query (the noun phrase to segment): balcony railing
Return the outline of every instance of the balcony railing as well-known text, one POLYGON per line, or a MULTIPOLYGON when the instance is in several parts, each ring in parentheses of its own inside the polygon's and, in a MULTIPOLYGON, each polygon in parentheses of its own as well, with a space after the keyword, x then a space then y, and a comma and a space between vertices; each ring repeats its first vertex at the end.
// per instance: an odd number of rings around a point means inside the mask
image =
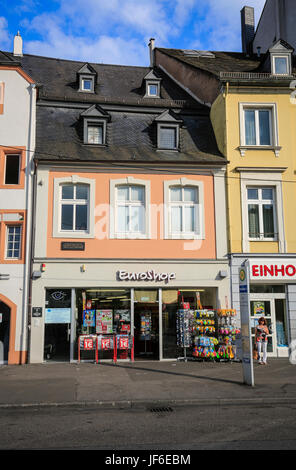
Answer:
POLYGON ((286 75, 276 75, 269 73, 261 73, 241 72, 220 72, 220 79, 224 80, 227 79, 232 80, 230 79, 247 80, 275 80, 296 79, 296 74, 286 75))

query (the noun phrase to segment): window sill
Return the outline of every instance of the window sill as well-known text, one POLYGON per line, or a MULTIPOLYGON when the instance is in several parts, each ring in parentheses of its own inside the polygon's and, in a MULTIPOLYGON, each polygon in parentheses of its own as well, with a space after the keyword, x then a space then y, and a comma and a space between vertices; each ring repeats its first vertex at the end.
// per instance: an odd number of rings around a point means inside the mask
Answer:
POLYGON ((124 240, 145 240, 145 239, 147 240, 151 238, 146 234, 135 234, 129 233, 127 234, 116 234, 110 237, 111 239, 124 240))
POLYGON ((259 150, 264 151, 262 150, 269 151, 274 151, 276 157, 279 157, 280 151, 283 148, 279 146, 275 146, 271 145, 272 146, 239 146, 238 148, 240 152, 242 157, 244 157, 247 150, 259 150))
POLYGON ((95 234, 83 232, 54 232, 53 234, 53 238, 67 239, 71 239, 73 238, 77 239, 95 238, 94 235, 95 234))
POLYGON ((275 238, 249 238, 248 241, 251 242, 277 242, 279 241, 277 237, 275 238))

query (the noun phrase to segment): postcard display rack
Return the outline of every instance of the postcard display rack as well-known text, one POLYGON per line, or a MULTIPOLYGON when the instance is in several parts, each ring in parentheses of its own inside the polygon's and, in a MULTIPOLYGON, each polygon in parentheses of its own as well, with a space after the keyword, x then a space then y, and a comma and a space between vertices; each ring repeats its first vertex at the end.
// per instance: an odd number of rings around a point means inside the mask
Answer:
POLYGON ((178 347, 183 349, 183 356, 178 358, 178 360, 186 360, 190 358, 192 360, 206 360, 231 361, 236 359, 236 349, 235 342, 240 332, 236 325, 236 311, 233 309, 222 309, 214 310, 204 309, 192 310, 184 307, 177 311, 176 330, 177 328, 177 343, 178 347))

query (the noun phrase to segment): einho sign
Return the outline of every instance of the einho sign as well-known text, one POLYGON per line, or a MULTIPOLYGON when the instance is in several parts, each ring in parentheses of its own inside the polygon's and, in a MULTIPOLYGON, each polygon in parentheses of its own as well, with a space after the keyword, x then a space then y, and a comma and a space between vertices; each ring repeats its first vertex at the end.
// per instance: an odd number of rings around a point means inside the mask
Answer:
POLYGON ((159 282, 163 281, 163 282, 167 283, 171 280, 176 279, 176 275, 174 272, 168 273, 158 273, 154 270, 149 270, 145 272, 128 272, 124 270, 119 270, 117 273, 118 279, 121 281, 152 281, 159 282))

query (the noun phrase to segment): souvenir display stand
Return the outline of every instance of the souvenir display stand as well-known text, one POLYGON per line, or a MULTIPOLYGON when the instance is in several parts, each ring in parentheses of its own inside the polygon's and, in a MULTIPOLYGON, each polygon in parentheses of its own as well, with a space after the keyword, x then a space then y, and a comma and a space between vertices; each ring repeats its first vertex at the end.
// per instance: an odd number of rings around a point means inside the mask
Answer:
POLYGON ((193 311, 188 308, 178 309, 177 314, 176 328, 177 332, 177 341, 178 347, 183 349, 183 353, 184 353, 183 357, 178 357, 178 360, 183 360, 187 361, 187 356, 186 349, 192 347, 192 333, 193 311))
POLYGON ((98 362, 98 346, 97 335, 80 335, 78 338, 78 362, 82 361, 81 360, 81 353, 84 351, 90 351, 94 352, 94 359, 97 364, 98 362))
POLYGON ((237 336, 240 334, 240 329, 237 328, 236 323, 236 310, 232 309, 217 309, 218 325, 218 353, 220 360, 232 360, 236 358, 236 346, 235 344, 237 336))
POLYGON ((99 335, 97 336, 98 350, 98 358, 100 355, 102 356, 104 352, 109 352, 113 351, 113 361, 116 362, 116 352, 117 354, 116 347, 116 336, 114 335, 99 335))
POLYGON ((118 352, 119 354, 119 359, 128 359, 128 354, 130 350, 130 357, 132 362, 134 362, 134 337, 129 335, 116 335, 115 342, 116 340, 115 347, 115 362, 117 362, 118 356, 118 352))
POLYGON ((197 358, 208 359, 214 359, 218 356, 215 348, 218 343, 216 336, 215 338, 216 330, 215 312, 212 310, 203 309, 194 311, 193 330, 194 339, 193 340, 193 349, 192 353, 193 357, 197 358))
POLYGON ((177 311, 177 318, 176 322, 177 334, 177 346, 184 349, 184 357, 178 357, 178 360, 186 360, 190 359, 199 360, 232 361, 236 359, 236 347, 235 343, 237 338, 240 333, 240 329, 236 325, 236 309, 203 309, 200 302, 198 302, 199 310, 191 310, 189 304, 182 303, 182 308, 177 311))

